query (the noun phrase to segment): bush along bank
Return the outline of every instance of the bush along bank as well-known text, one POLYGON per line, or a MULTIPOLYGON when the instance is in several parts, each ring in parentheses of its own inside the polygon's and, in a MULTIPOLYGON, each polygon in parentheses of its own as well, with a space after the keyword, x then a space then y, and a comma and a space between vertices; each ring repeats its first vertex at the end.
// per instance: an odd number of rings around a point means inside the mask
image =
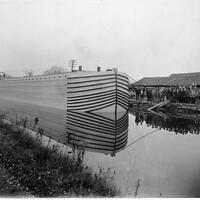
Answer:
POLYGON ((63 156, 57 152, 56 148, 49 149, 40 145, 42 144, 39 139, 35 140, 28 135, 26 135, 24 131, 18 129, 10 125, 4 124, 0 119, 0 161, 5 169, 13 176, 15 181, 23 187, 25 191, 32 195, 40 197, 76 196, 101 196, 112 197, 118 195, 119 191, 114 184, 114 174, 112 174, 108 171, 106 172, 100 168, 96 173, 93 173, 91 169, 84 165, 82 161, 82 157, 84 153, 79 151, 76 157, 67 156, 63 156))

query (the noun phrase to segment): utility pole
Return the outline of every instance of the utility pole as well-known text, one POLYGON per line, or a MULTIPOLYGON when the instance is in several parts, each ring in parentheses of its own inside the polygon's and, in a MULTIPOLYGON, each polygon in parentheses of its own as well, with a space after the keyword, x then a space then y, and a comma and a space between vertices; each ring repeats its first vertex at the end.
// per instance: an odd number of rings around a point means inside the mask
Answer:
POLYGON ((72 58, 69 62, 69 67, 71 68, 71 72, 73 72, 77 64, 77 60, 73 59, 72 58))

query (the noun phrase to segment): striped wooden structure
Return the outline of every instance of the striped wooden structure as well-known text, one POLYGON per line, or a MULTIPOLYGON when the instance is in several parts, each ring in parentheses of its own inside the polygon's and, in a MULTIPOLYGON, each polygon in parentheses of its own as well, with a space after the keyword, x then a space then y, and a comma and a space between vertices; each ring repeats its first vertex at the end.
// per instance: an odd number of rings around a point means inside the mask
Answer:
MULTIPOLYGON (((66 73, 55 75, 9 78, 0 80, 0 108, 5 114, 5 111, 10 119, 15 120, 17 114, 17 118, 27 118, 30 123, 34 124, 34 118, 39 118, 39 126, 44 130, 44 134, 63 143, 68 143, 68 121, 73 118, 74 119, 71 113, 97 113, 95 114, 104 113, 115 113, 115 117, 114 121, 118 121, 119 117, 117 113, 126 113, 128 106, 129 93, 128 88, 128 80, 125 75, 116 71, 112 71, 108 72, 80 72, 66 73)), ((80 114, 77 122, 82 120, 80 114)), ((117 142, 119 133, 116 133, 116 140, 117 142)), ((91 150, 92 145, 88 146, 91 150)))
POLYGON ((117 111, 120 112, 126 111, 128 108, 129 95, 128 84, 128 78, 124 75, 113 71, 111 72, 88 72, 84 74, 83 72, 71 73, 67 80, 67 109, 75 111, 88 111, 93 112, 91 111, 100 112, 115 112, 115 105, 117 105, 117 111))
POLYGON ((73 145, 82 146, 88 150, 110 154, 115 155, 115 153, 122 149, 122 148, 126 146, 127 142, 128 134, 128 111, 125 113, 118 113, 118 118, 119 119, 115 120, 115 113, 101 113, 79 112, 69 111, 67 115, 67 143, 72 146, 73 145))

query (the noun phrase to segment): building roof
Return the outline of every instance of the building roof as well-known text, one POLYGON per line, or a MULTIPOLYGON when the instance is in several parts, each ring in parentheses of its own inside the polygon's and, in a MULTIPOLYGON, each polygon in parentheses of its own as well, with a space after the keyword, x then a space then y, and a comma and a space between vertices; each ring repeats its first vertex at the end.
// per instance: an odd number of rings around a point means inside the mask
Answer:
POLYGON ((135 82, 135 83, 132 84, 134 85, 160 85, 164 82, 166 81, 167 77, 145 77, 141 79, 140 80, 135 82))
POLYGON ((166 77, 145 77, 134 83, 132 84, 136 86, 138 86, 136 85, 147 86, 163 86, 178 85, 182 85, 191 84, 200 85, 200 72, 195 72, 197 73, 187 73, 171 74, 170 76, 166 77))

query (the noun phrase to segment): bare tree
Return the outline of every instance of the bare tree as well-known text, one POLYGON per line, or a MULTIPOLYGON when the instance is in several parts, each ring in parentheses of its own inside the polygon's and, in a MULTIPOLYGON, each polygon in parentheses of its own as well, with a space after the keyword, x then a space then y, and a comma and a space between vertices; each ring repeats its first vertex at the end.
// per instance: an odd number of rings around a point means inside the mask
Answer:
POLYGON ((43 75, 49 75, 58 74, 66 72, 65 68, 58 66, 54 66, 50 67, 50 68, 43 72, 43 75))
POLYGON ((31 69, 26 69, 22 71, 26 74, 24 75, 30 77, 33 76, 33 70, 31 69))

